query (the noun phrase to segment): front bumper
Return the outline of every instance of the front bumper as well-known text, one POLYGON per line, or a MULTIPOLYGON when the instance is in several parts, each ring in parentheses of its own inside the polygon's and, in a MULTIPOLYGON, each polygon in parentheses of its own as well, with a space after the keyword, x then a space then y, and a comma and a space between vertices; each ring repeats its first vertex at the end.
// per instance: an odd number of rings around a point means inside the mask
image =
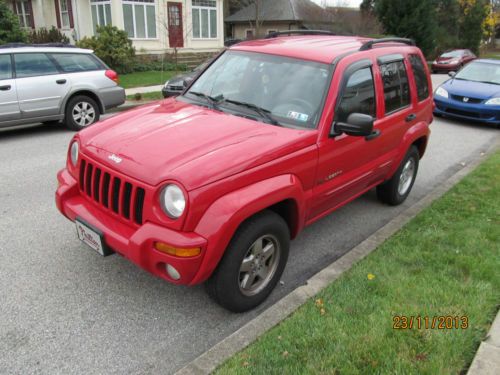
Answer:
POLYGON ((434 114, 457 118, 459 119, 475 121, 495 125, 500 125, 500 106, 488 106, 481 103, 477 104, 465 103, 452 99, 447 99, 436 95, 434 98, 435 104, 434 114))
POLYGON ((78 183, 66 168, 58 173, 58 187, 55 198, 57 207, 64 216, 73 221, 78 217, 102 232, 104 236, 104 241, 107 246, 145 270, 164 279, 176 284, 190 285, 198 272, 204 256, 207 245, 207 240, 197 234, 175 231, 150 222, 146 222, 140 226, 131 225, 122 222, 109 213, 105 212, 96 204, 80 193, 78 183), (156 241, 167 243, 172 246, 182 248, 201 248, 201 254, 191 258, 181 258, 169 255, 155 250, 153 246, 156 241), (182 275, 178 281, 170 278, 166 271, 166 264, 173 266, 182 275))
POLYGON ((445 64, 434 63, 431 67, 433 72, 448 72, 455 71, 459 70, 460 66, 460 64, 459 63, 455 64, 445 64))

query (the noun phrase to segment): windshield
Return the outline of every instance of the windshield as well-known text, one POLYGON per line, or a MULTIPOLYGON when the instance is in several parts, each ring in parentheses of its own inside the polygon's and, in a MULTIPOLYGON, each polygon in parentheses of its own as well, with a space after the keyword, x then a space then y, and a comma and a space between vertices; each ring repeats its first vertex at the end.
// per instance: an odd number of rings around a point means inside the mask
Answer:
POLYGON ((500 84, 500 64, 489 63, 481 62, 474 62, 467 65, 460 71, 455 75, 456 79, 489 83, 496 84, 500 84))
POLYGON ((322 109, 323 99, 330 80, 330 65, 279 56, 248 52, 228 51, 217 60, 201 75, 184 96, 191 101, 227 112, 278 125, 306 128, 316 128, 322 109))
POLYGON ((459 51, 461 50, 457 51, 452 51, 444 53, 440 56, 443 58, 454 58, 461 57, 463 55, 463 51, 459 51))

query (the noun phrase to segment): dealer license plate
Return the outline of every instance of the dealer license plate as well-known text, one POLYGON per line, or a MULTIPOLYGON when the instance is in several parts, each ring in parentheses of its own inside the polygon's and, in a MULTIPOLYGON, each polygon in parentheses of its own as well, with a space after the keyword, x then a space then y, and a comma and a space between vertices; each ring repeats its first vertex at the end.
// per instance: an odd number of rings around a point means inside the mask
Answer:
POLYGON ((91 248, 103 256, 105 256, 105 248, 103 242, 102 235, 96 231, 80 221, 75 220, 77 232, 79 239, 91 248))

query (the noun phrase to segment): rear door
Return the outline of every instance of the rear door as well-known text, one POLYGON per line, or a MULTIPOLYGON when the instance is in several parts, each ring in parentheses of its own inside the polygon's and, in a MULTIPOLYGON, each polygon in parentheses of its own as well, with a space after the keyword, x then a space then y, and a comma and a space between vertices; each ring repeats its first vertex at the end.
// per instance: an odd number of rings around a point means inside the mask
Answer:
POLYGON ((17 95, 16 84, 15 79, 13 79, 12 58, 10 54, 2 54, 0 57, 0 126, 6 122, 20 119, 20 112, 17 95))
POLYGON ((21 117, 24 119, 52 116, 60 114, 62 102, 70 89, 69 74, 61 73, 54 62, 46 53, 37 52, 35 53, 20 53, 14 54, 14 63, 16 75, 16 80, 21 117))

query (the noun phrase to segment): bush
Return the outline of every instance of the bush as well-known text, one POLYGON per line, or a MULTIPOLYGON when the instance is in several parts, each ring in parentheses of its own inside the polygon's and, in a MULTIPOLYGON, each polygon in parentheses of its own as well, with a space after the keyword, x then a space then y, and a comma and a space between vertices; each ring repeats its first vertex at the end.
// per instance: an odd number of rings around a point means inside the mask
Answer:
POLYGON ((180 64, 176 65, 175 63, 169 62, 164 61, 164 62, 157 60, 144 61, 143 59, 137 59, 134 64, 133 69, 134 72, 155 71, 184 71, 188 70, 187 64, 180 64))
POLYGON ((33 30, 29 33, 28 38, 29 42, 34 44, 55 43, 59 43, 68 44, 71 42, 67 36, 60 32, 60 30, 53 26, 48 30, 45 28, 41 28, 37 30, 33 30))
POLYGON ((78 47, 83 48, 92 49, 97 56, 113 69, 119 73, 129 73, 133 71, 135 51, 134 47, 132 45, 132 41, 128 38, 128 34, 114 26, 109 25, 105 26, 97 26, 97 35, 90 38, 86 37, 76 43, 78 47))
POLYGON ((25 43, 27 40, 26 34, 22 28, 20 27, 19 20, 17 17, 7 5, 7 4, 4 0, 0 0, 0 44, 13 43, 25 43))

